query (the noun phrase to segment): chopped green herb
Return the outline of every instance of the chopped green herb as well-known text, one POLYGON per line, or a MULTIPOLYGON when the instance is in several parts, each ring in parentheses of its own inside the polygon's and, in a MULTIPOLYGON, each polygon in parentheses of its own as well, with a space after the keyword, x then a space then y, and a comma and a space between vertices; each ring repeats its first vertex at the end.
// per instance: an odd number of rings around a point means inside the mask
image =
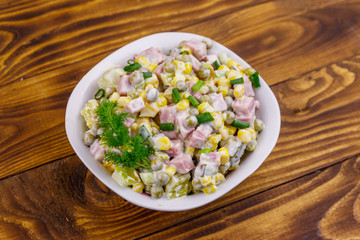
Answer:
POLYGON ((255 88, 259 88, 260 86, 260 82, 258 74, 258 72, 253 73, 250 77, 251 81, 252 81, 253 85, 255 88))
POLYGON ((220 65, 216 59, 213 63, 213 64, 215 68, 216 71, 220 66, 220 65))
POLYGON ((205 153, 209 153, 213 151, 209 148, 205 148, 207 149, 202 149, 197 152, 200 154, 205 153))
POLYGON ((203 86, 205 82, 201 80, 197 80, 199 81, 191 88, 193 91, 197 91, 203 86))
POLYGON ((240 78, 234 79, 230 81, 231 86, 235 85, 236 84, 243 84, 244 82, 243 78, 242 77, 240 78))
POLYGON ((136 70, 140 68, 141 66, 140 64, 131 59, 130 59, 126 62, 130 65, 128 65, 123 68, 124 70, 124 71, 128 72, 136 70))
POLYGON ((170 131, 174 130, 174 125, 171 123, 160 123, 159 126, 161 130, 166 131, 170 131))
POLYGON ((205 112, 205 113, 196 116, 197 119, 199 124, 205 123, 208 122, 215 120, 214 119, 209 112, 205 112))
POLYGON ((100 100, 101 98, 105 96, 105 90, 102 88, 100 88, 96 93, 94 96, 94 97, 96 100, 100 100))
POLYGON ((152 73, 150 72, 143 72, 144 79, 146 79, 152 77, 152 73))
POLYGON ((129 130, 124 124, 127 117, 133 117, 126 113, 119 113, 116 111, 117 103, 106 99, 100 103, 96 110, 96 114, 98 117, 99 124, 104 130, 101 136, 101 141, 112 150, 114 148, 120 151, 120 154, 114 151, 105 151, 105 161, 111 162, 116 165, 121 165, 125 167, 134 168, 141 166, 146 168, 150 168, 150 164, 148 157, 153 154, 154 151, 151 147, 149 143, 144 141, 142 137, 138 135, 134 136, 129 136, 129 130))
POLYGON ((247 122, 240 121, 238 120, 233 120, 235 121, 231 124, 234 128, 235 127, 242 129, 249 128, 250 126, 251 125, 247 122))
POLYGON ((198 101, 194 96, 190 95, 191 96, 187 96, 189 97, 187 98, 193 106, 198 107, 200 103, 198 101))
POLYGON ((178 89, 177 88, 173 88, 172 91, 172 96, 174 103, 177 103, 181 101, 181 97, 178 89))

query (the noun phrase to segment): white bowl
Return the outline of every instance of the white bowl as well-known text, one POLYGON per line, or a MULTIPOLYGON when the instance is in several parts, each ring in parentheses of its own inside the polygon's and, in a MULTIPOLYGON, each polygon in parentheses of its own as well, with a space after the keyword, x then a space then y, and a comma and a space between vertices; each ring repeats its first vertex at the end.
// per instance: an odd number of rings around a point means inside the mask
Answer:
MULTIPOLYGON (((166 54, 172 48, 176 47, 180 41, 184 40, 197 39, 201 40, 205 37, 196 34, 173 32, 167 32, 150 35, 135 41, 119 49, 105 58, 89 71, 81 80, 74 89, 69 99, 66 110, 65 123, 67 136, 75 152, 90 171, 108 187, 126 200, 141 207, 163 211, 175 211, 186 210, 202 206, 215 200, 225 194, 238 185, 258 168, 268 156, 276 144, 280 129, 280 110, 276 99, 270 88, 260 76, 261 87, 255 90, 256 95, 256 99, 260 100, 261 107, 256 113, 257 117, 263 120, 265 124, 265 128, 260 134, 257 147, 255 151, 250 153, 241 163, 239 168, 227 175, 224 183, 220 184, 216 192, 211 194, 205 194, 201 193, 170 200, 166 199, 153 199, 142 194, 137 193, 126 187, 120 187, 98 161, 95 161, 89 151, 89 148, 82 142, 82 135, 85 130, 85 123, 80 113, 86 102, 93 97, 98 88, 97 81, 105 71, 113 67, 126 64, 127 60, 132 58, 133 55, 152 46, 161 48, 166 54)), ((246 62, 226 47, 214 41, 213 47, 210 52, 216 53, 225 52, 232 58, 247 66, 249 66, 246 62)))

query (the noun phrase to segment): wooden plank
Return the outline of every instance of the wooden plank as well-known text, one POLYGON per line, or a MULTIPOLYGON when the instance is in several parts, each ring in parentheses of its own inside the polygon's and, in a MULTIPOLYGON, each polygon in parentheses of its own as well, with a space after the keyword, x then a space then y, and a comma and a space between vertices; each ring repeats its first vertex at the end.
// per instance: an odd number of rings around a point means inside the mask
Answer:
MULTIPOLYGON (((306 236, 313 240, 319 232, 326 238, 337 239, 349 239, 359 237, 359 226, 357 201, 360 192, 359 157, 331 166, 327 169, 318 171, 262 193, 247 197, 237 188, 233 192, 237 195, 228 194, 214 202, 198 209, 180 212, 165 212, 153 211, 132 205, 108 189, 88 171, 76 156, 54 162, 0 181, 0 239, 132 239, 145 236, 151 239, 167 239, 171 237, 182 239, 207 238, 220 239, 229 239, 232 233, 240 239, 256 239, 260 236, 268 236, 268 239, 300 239, 306 236)), ((261 185, 261 178, 245 181, 261 185)))
POLYGON ((250 0, 242 1, 223 1, 219 0, 205 1, 176 1, 172 0, 150 1, 143 1, 139 4, 129 1, 122 1, 115 3, 110 0, 102 1, 49 1, 32 5, 27 4, 24 8, 18 7, 9 12, 6 8, 0 11, 0 39, 3 44, 0 48, 0 86, 22 79, 26 79, 37 74, 56 69, 101 54, 105 55, 121 46, 141 37, 156 32, 169 31, 227 14, 235 10, 263 2, 250 0))
MULTIPOLYGON (((291 58, 296 64, 304 51, 297 50, 296 59, 293 51, 288 51, 288 47, 295 43, 298 49, 303 47, 298 45, 310 40, 310 44, 306 51, 313 51, 313 47, 320 48, 327 42, 337 53, 338 58, 330 61, 334 62, 348 57, 358 51, 357 44, 353 44, 353 39, 346 36, 353 34, 356 28, 348 25, 337 27, 347 34, 333 35, 334 28, 336 24, 349 21, 338 21, 339 18, 357 18, 357 11, 350 15, 346 14, 348 9, 333 14, 331 18, 326 14, 326 6, 343 1, 341 0, 311 2, 285 1, 279 1, 266 3, 249 1, 228 1, 224 2, 215 0, 204 4, 198 2, 170 1, 165 3, 161 1, 154 1, 142 3, 141 7, 125 4, 114 8, 111 1, 93 1, 87 4, 76 1, 64 3, 51 1, 46 4, 40 4, 24 9, 5 14, 0 20, 0 29, 4 29, 1 35, 4 43, 4 48, 1 52, 0 76, 2 80, 1 85, 27 78, 99 55, 105 56, 121 46, 143 36, 157 32, 178 30, 199 33, 209 36, 222 43, 226 44, 257 67, 257 62, 253 61, 254 57, 263 64, 260 69, 262 73, 265 66, 270 65, 277 70, 274 60, 280 61, 279 56, 291 58), (323 39, 322 45, 315 41, 311 41, 311 36, 320 35, 323 39), (313 12, 313 16, 306 16, 296 19, 299 14, 304 14, 308 11, 313 12), (324 26, 332 26, 319 29, 318 21, 324 26), (314 12, 317 8, 324 9, 321 13, 314 12), (147 14, 140 14, 146 8, 147 14), (37 24, 37 22, 47 22, 48 24, 37 24), (340 41, 344 41, 341 45, 334 43, 340 41), (304 32, 312 33, 303 37, 304 32), (191 4, 191 8, 183 7, 191 4), (168 20, 171 11, 172 18, 168 20), (31 26, 30 32, 27 25, 31 26), (133 24, 137 22, 142 24, 133 24)), ((319 50, 318 54, 327 55, 322 58, 328 60, 331 52, 319 50)), ((282 72, 282 80, 290 77, 282 72)), ((318 60, 315 65, 319 67, 318 60)), ((302 73, 297 69, 297 74, 302 73)), ((355 26, 359 22, 354 21, 355 26)), ((317 57, 312 53, 313 58, 317 57)))
POLYGON ((234 239, 234 235, 238 239, 355 239, 359 239, 360 233, 359 205, 360 187, 360 180, 359 169, 360 157, 330 167, 323 171, 316 172, 281 186, 217 210, 168 229, 147 237, 143 239, 234 239))
MULTIPOLYGON (((5 177, 62 157, 71 155, 73 152, 66 138, 63 124, 66 102, 71 90, 77 82, 93 65, 104 57, 103 55, 98 55, 86 61, 80 61, 73 65, 69 65, 60 68, 53 71, 49 71, 22 81, 16 81, 1 88, 6 94, 0 96, 0 101, 4 103, 0 107, 0 130, 7 133, 6 137, 1 139, 0 154, 0 162, 4 168, 0 173, 0 178, 5 177)), ((270 83, 276 83, 277 79, 281 79, 283 74, 279 72, 266 80, 270 83)), ((344 17, 343 21, 350 21, 340 10, 338 18, 344 17)), ((290 45, 286 51, 291 54, 290 45)), ((291 76, 292 72, 287 72, 288 76, 291 76)), ((270 12, 276 12, 272 7, 270 12)), ((298 46, 294 45, 294 51, 298 46)), ((266 68, 263 74, 267 74, 266 68)), ((264 5, 267 8, 272 6, 264 5)), ((331 17, 336 18, 337 14, 331 17)), ((257 51, 254 48, 254 55, 257 51)), ((194 30, 198 29, 194 26, 194 30)))
MULTIPOLYGON (((355 77, 360 74, 360 57, 355 57, 310 73, 302 78, 285 82, 272 87, 279 97, 283 116, 282 129, 278 144, 270 156, 258 170, 241 184, 230 192, 214 202, 198 209, 175 213, 166 213, 147 210, 128 203, 109 190, 96 179, 75 156, 46 165, 0 181, 1 194, 0 219, 4 227, 12 224, 14 228, 25 229, 18 234, 30 233, 39 238, 106 238, 133 238, 147 235, 202 215, 277 186, 359 154, 360 138, 360 110, 359 106, 360 98, 358 94, 360 85, 355 77), (305 95, 303 90, 310 94, 305 95)), ((351 173, 348 179, 353 179, 351 173)))
POLYGON ((360 18, 360 5, 358 1, 342 3, 327 2, 328 6, 312 1, 275 1, 254 6, 248 9, 189 27, 181 30, 189 31, 208 36, 227 46, 243 58, 260 73, 265 80, 271 85, 284 81, 290 78, 298 78, 303 74, 334 62, 360 54, 359 38, 353 36, 359 36, 360 18), (221 24, 221 28, 207 28, 216 24, 221 24))

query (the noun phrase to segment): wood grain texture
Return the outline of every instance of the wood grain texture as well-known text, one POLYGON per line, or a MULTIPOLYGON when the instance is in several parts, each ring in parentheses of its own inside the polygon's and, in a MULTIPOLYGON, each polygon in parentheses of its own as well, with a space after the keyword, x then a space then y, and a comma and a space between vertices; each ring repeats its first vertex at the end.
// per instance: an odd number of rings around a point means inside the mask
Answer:
POLYGON ((223 15, 256 3, 252 0, 240 1, 223 1, 219 0, 205 1, 181 1, 177 0, 147 1, 77 1, 45 1, 41 3, 31 4, 9 11, 8 9, 0 10, 0 39, 3 43, 1 48, 0 69, 1 86, 21 79, 69 65, 100 54, 106 55, 125 44, 152 33, 164 31, 171 31, 203 21, 223 15))
MULTIPOLYGON (((353 44, 355 40, 349 37, 357 23, 360 12, 356 4, 346 4, 350 9, 340 10, 329 16, 324 13, 336 7, 336 1, 321 5, 312 4, 304 5, 294 5, 291 9, 281 1, 254 5, 226 15, 230 22, 225 21, 223 17, 217 17, 218 22, 225 22, 221 29, 205 27, 205 24, 213 26, 216 20, 205 20, 204 23, 195 24, 190 27, 182 28, 175 24, 182 31, 196 32, 212 37, 234 50, 256 67, 271 85, 304 71, 308 71, 332 60, 351 55, 358 50, 359 44, 353 44), (301 63, 289 65, 292 69, 285 69, 282 64, 276 64, 278 70, 273 71, 271 65, 274 61, 274 56, 287 65, 288 59, 301 63), (310 61, 307 54, 300 54, 302 46, 307 46, 305 50, 311 52, 315 59, 322 54, 325 59, 310 61), (324 43, 339 52, 323 52, 317 38, 324 39, 324 43), (333 21, 340 22, 338 28, 344 28, 344 34, 333 34, 331 26, 338 26, 333 21), (300 39, 307 32, 311 32, 313 39, 307 38, 305 42, 301 43, 300 39), (251 22, 263 27, 256 28, 256 32, 251 32, 251 22), (271 35, 269 29, 278 29, 279 35, 271 35), (294 19, 299 19, 297 27, 289 23, 294 19), (265 65, 251 59, 262 59, 265 65), (258 47, 254 48, 251 42, 257 42, 258 47), (269 39, 262 43, 258 43, 259 39, 269 39), (318 22, 327 29, 319 28, 318 22), (290 27, 292 35, 287 36, 290 27), (314 24, 301 24, 302 21, 314 24), (339 41, 347 44, 339 45, 339 41), (351 22, 346 25, 341 22, 351 22), (311 21, 305 21, 308 17, 311 21)), ((129 41, 148 33, 149 32, 127 32, 127 37, 114 37, 114 44, 105 39, 91 44, 88 55, 83 53, 81 49, 87 49, 86 35, 78 42, 83 42, 85 46, 72 46, 72 42, 67 42, 63 44, 71 46, 71 51, 62 53, 58 55, 51 55, 60 65, 54 68, 54 64, 50 64, 48 69, 45 65, 49 61, 39 62, 33 66, 41 66, 41 70, 36 70, 29 66, 25 67, 36 76, 28 78, 24 75, 15 77, 17 72, 27 72, 8 59, 12 70, 1 70, 5 75, 1 82, 5 84, 0 89, 7 94, 0 96, 0 101, 4 103, 0 107, 0 130, 7 133, 5 138, 0 139, 0 162, 4 169, 0 173, 0 178, 2 178, 69 155, 73 153, 67 141, 64 129, 64 115, 67 99, 72 89, 86 72, 112 50, 129 41), (65 59, 69 64, 61 65, 62 54, 77 59, 72 62, 65 59), (99 50, 94 50, 93 46, 99 46, 99 50), (83 57, 75 56, 77 54, 83 57)), ((60 7, 56 11, 49 11, 49 19, 54 14, 65 14, 60 6, 48 4, 42 7, 60 7)), ((45 48, 35 41, 28 46, 29 49, 45 48)), ((23 16, 22 9, 14 13, 17 17, 23 16)), ((109 34, 107 30, 103 30, 99 36, 109 34)), ((209 13, 204 10, 205 15, 201 17, 206 19, 209 13)), ((67 47, 55 47, 54 50, 65 49, 67 47)), ((212 9, 215 18, 219 13, 212 9)), ((79 30, 87 27, 79 24, 79 30)), ((217 3, 208 3, 210 8, 217 3)), ((11 51, 6 47, 3 52, 11 51)), ((49 44, 45 37, 44 43, 49 44)), ((39 34, 37 29, 33 34, 39 34)), ((230 4, 227 8, 235 7, 230 4)), ((199 8, 205 7, 202 3, 199 8)), ((3 18, 12 14, 8 13, 3 18)), ((21 61, 19 56, 16 61, 21 61)), ((26 54, 33 52, 29 50, 26 54)), ((3 59, 7 58, 5 53, 3 59)))
POLYGON ((252 197, 235 203, 185 223, 146 237, 146 239, 235 239, 259 239, 350 239, 359 239, 360 233, 360 219, 356 218, 359 214, 358 200, 360 196, 360 158, 353 159, 337 164, 323 171, 319 171, 252 197))
MULTIPOLYGON (((292 180, 317 175, 311 174, 328 166, 331 177, 341 165, 331 166, 357 155, 360 144, 359 129, 360 109, 355 107, 359 104, 359 90, 358 77, 360 73, 360 57, 356 57, 325 67, 296 79, 275 85, 273 89, 278 95, 283 118, 281 134, 277 146, 269 157, 259 169, 241 184, 223 197, 210 204, 194 210, 175 213, 165 213, 143 209, 126 202, 108 189, 96 179, 76 157, 61 160, 1 181, 0 186, 3 190, 0 195, 1 202, 0 213, 2 226, 20 230, 15 232, 31 238, 80 239, 84 238, 101 239, 127 239, 145 236, 154 237, 167 235, 174 236, 190 226, 201 226, 205 220, 210 225, 193 232, 196 236, 219 231, 219 236, 229 237, 226 226, 238 223, 237 216, 241 215, 242 221, 256 214, 263 215, 253 209, 261 202, 256 196, 264 194, 270 198, 274 196, 273 188, 290 181, 290 189, 296 189, 303 180, 291 182, 292 180), (223 216, 222 211, 229 214, 235 213, 235 219, 227 223, 211 214, 223 216), (254 207, 247 211, 240 200, 253 202, 254 207), (230 206, 236 206, 232 211, 225 210, 230 206), (202 224, 196 225, 198 220, 202 224)), ((332 201, 331 206, 335 205, 334 199, 340 199, 352 190, 338 190, 336 186, 352 187, 358 181, 358 177, 346 167, 350 172, 341 172, 342 178, 332 187, 338 191, 327 197, 332 201), (349 184, 344 180, 348 178, 349 184)), ((300 214, 297 208, 309 196, 321 194, 314 190, 311 194, 294 202, 290 201, 284 208, 291 212, 294 208, 294 214, 300 214)), ((279 225, 279 234, 286 234, 296 228, 302 229, 301 222, 292 221, 293 229, 286 225, 279 225)), ((331 230, 327 221, 321 219, 314 213, 315 221, 322 221, 324 236, 340 234, 331 230)), ((270 211, 266 217, 276 216, 278 221, 289 225, 282 212, 270 211)), ((330 215, 336 215, 339 207, 329 207, 323 211, 330 215)), ((315 224, 313 222, 304 230, 293 234, 303 234, 305 230, 313 233, 315 224)), ((281 203, 286 203, 285 198, 278 201, 277 197, 272 201, 276 210, 281 203)), ((266 234, 274 227, 268 223, 259 234, 266 234)), ((247 220, 254 230, 260 223, 247 220)), ((301 192, 294 192, 291 198, 299 197, 301 192)), ((280 187, 277 193, 283 193, 287 188, 280 187)), ((4 231, 3 236, 7 234, 15 234, 14 231, 4 231)), ((272 232, 271 239, 276 239, 277 234, 272 232)), ((352 159, 350 165, 357 169, 356 165, 352 159)), ((358 226, 351 223, 349 227, 354 232, 353 226, 358 226)), ((328 192, 329 186, 322 194, 328 192)), ((316 183, 311 189, 317 188, 316 183)))

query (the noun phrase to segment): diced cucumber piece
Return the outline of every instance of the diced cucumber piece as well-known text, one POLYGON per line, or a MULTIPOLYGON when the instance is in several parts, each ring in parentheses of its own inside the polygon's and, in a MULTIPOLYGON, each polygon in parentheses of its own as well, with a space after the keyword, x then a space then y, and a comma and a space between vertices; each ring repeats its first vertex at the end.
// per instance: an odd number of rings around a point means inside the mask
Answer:
POLYGON ((154 173, 152 172, 142 172, 141 174, 140 172, 140 177, 142 181, 145 185, 151 185, 155 184, 155 180, 154 173))
POLYGON ((170 199, 173 198, 178 198, 187 195, 188 187, 190 176, 190 174, 188 173, 186 174, 178 174, 174 175, 166 186, 165 190, 166 196, 166 197, 170 199))
POLYGON ((117 167, 116 165, 115 170, 112 175, 112 177, 119 185, 123 187, 130 186, 138 182, 140 182, 140 179, 138 174, 136 170, 130 168, 118 166, 117 167))
POLYGON ((139 135, 145 140, 147 140, 150 136, 151 138, 151 134, 150 132, 147 128, 146 126, 142 125, 141 125, 139 129, 138 134, 139 135))

